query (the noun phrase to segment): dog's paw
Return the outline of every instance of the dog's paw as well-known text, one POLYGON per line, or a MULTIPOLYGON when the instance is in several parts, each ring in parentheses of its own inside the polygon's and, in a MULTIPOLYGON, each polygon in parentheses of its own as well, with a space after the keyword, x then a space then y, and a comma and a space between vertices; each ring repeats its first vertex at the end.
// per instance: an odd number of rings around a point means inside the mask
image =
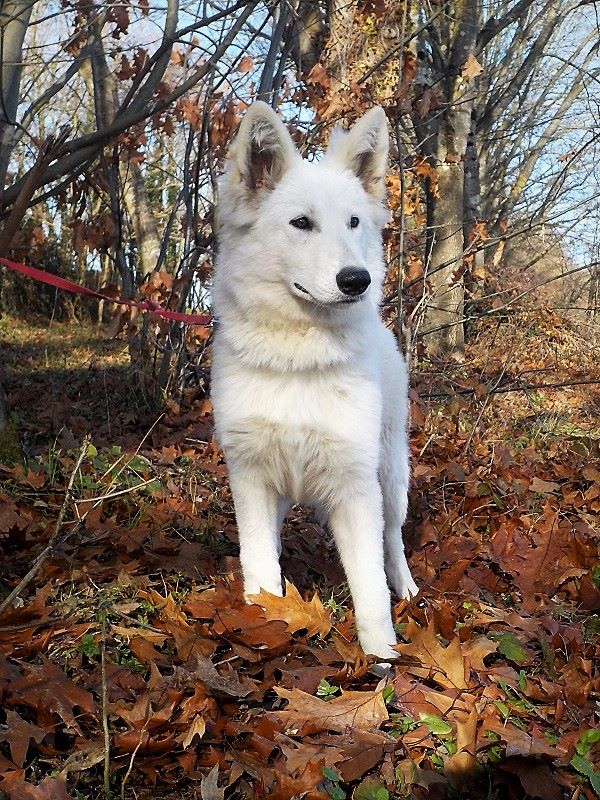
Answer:
POLYGON ((389 662, 399 658, 399 653, 394 650, 390 645, 384 642, 377 642, 370 644, 361 642, 361 646, 366 654, 375 656, 379 659, 382 659, 389 662))
POLYGON ((367 632, 359 632, 359 641, 364 652, 369 655, 373 655, 379 658, 387 661, 397 659, 399 655, 392 647, 396 640, 395 632, 390 625, 390 629, 382 635, 381 631, 377 631, 375 628, 367 632))
POLYGON ((409 575, 404 577, 402 583, 403 583, 402 590, 399 594, 400 598, 409 600, 414 597, 419 593, 419 589, 416 583, 412 577, 412 575, 408 574, 409 575))
POLYGON ((419 589, 412 576, 409 570, 399 570, 397 574, 389 577, 390 584, 399 598, 409 600, 414 597, 419 593, 419 589))
POLYGON ((281 576, 277 579, 271 579, 265 578, 249 581, 245 581, 244 586, 244 597, 247 603, 251 604, 256 602, 255 596, 260 594, 263 590, 270 594, 283 597, 283 590, 281 576))

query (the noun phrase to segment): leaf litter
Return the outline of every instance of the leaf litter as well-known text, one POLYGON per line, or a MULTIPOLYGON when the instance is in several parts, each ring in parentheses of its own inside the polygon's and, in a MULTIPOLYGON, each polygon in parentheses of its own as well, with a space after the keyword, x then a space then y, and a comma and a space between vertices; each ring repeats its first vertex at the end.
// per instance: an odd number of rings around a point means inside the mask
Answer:
MULTIPOLYGON (((565 433, 540 437, 532 432, 525 401, 505 394, 482 410, 477 395, 443 404, 414 397, 412 442, 416 459, 406 540, 422 594, 414 602, 395 605, 399 659, 384 679, 377 675, 356 644, 351 604, 330 539, 295 509, 285 526, 283 564, 288 581, 283 599, 261 592, 253 606, 244 603, 237 556, 235 524, 222 456, 212 439, 209 406, 204 395, 188 396, 177 414, 134 411, 122 392, 124 356, 104 343, 97 357, 97 385, 115 387, 99 397, 89 393, 90 371, 55 371, 42 361, 43 335, 2 327, 2 337, 25 340, 27 372, 8 369, 11 406, 29 409, 18 425, 29 445, 25 464, 0 466, 0 509, 3 597, 19 583, 52 536, 77 459, 78 445, 93 421, 94 440, 77 474, 61 533, 51 555, 0 620, 0 790, 10 800, 102 797, 106 764, 110 791, 127 797, 278 798, 506 797, 593 798, 599 790, 600 594, 597 441, 565 433)), ((53 335, 69 344, 69 327, 57 325, 53 335)), ((93 352, 95 331, 80 346, 93 352)))

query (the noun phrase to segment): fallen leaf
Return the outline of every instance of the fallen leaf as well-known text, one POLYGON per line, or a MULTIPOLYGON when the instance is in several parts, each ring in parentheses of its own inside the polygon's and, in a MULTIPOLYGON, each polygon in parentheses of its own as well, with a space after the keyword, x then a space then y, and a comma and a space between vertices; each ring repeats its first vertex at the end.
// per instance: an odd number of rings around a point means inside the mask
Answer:
POLYGON ((13 684, 12 690, 21 704, 37 711, 37 721, 43 725, 41 717, 48 721, 52 719, 52 714, 59 716, 66 726, 81 735, 81 730, 74 714, 74 709, 78 708, 90 714, 94 713, 95 707, 92 695, 74 684, 62 670, 48 660, 44 660, 42 665, 26 665, 22 677, 13 684))
POLYGON ((286 766, 289 774, 293 775, 303 770, 308 762, 319 763, 331 768, 340 762, 346 763, 346 753, 338 747, 319 742, 315 743, 305 740, 299 741, 281 733, 277 733, 274 738, 275 742, 282 752, 286 759, 286 766))
POLYGON ((407 786, 416 785, 428 789, 430 785, 441 784, 447 784, 446 778, 439 773, 432 770, 426 770, 419 768, 411 758, 400 760, 396 767, 396 773, 399 779, 407 786))
POLYGON ((419 718, 421 722, 423 722, 431 733, 438 736, 443 736, 451 734, 453 730, 452 726, 450 725, 439 716, 425 712, 419 712, 419 718))
POLYGON ((508 632, 502 633, 490 632, 489 637, 497 641, 497 650, 508 659, 517 663, 529 663, 531 659, 527 652, 517 638, 513 634, 508 632))
POLYGON ((366 778, 355 788, 353 795, 353 800, 389 800, 390 794, 380 779, 374 778, 366 778))
POLYGON ((227 696, 240 697, 245 697, 255 690, 258 684, 245 676, 239 676, 235 673, 231 672, 227 675, 221 675, 209 659, 197 654, 196 659, 196 665, 194 671, 187 674, 201 680, 210 691, 227 696))
POLYGON ((6 709, 6 730, 0 729, 0 741, 8 741, 12 760, 18 767, 22 767, 25 761, 30 742, 33 740, 39 745, 46 735, 46 731, 41 728, 26 721, 16 712, 10 709, 6 709))
POLYGON ((507 757, 516 756, 547 756, 553 759, 561 758, 565 753, 564 749, 550 745, 544 738, 535 725, 531 726, 529 732, 523 730, 508 722, 506 724, 496 719, 487 719, 484 724, 481 733, 485 734, 488 730, 496 733, 505 744, 507 757))
POLYGON ((319 762, 309 762, 296 775, 290 776, 279 770, 275 771, 275 779, 276 785, 269 789, 268 796, 271 800, 287 800, 301 797, 307 800, 329 800, 330 795, 316 789, 323 777, 323 765, 319 762))
POLYGON ((147 628, 139 627, 133 625, 128 627, 112 624, 111 626, 111 630, 118 635, 128 639, 136 637, 142 638, 152 643, 162 647, 167 638, 167 634, 162 632, 151 630, 147 628))
POLYGON ((497 642, 493 641, 489 638, 484 636, 480 636, 465 642, 462 646, 462 652, 465 663, 466 669, 471 669, 477 674, 486 671, 487 667, 484 663, 484 659, 491 654, 497 651, 498 647, 497 642))
POLYGON ((0 790, 8 794, 9 800, 72 800, 72 796, 67 791, 64 777, 47 777, 37 784, 27 782, 24 778, 24 770, 9 772, 4 772, 1 777, 0 790))
POLYGON ((355 671, 359 671, 367 667, 369 660, 357 641, 351 641, 340 635, 334 635, 332 638, 334 646, 346 664, 350 664, 355 671))
POLYGON ((351 782, 360 779, 368 772, 374 769, 384 758, 386 748, 395 747, 395 742, 388 735, 378 731, 374 732, 354 728, 350 734, 349 741, 344 742, 343 760, 338 769, 343 780, 347 782, 351 782))
POLYGON ((43 471, 35 472, 30 468, 27 469, 27 473, 24 472, 22 467, 20 466, 15 467, 13 471, 14 476, 17 481, 22 484, 27 485, 34 489, 39 489, 47 482, 48 477, 43 471))
POLYGON ((178 737, 178 741, 181 741, 184 749, 188 748, 196 734, 201 740, 206 730, 206 723, 202 716, 198 714, 194 718, 192 723, 185 733, 178 737))
POLYGON ((537 760, 521 758, 511 758, 502 763, 502 770, 510 772, 518 776, 520 782, 527 796, 544 800, 562 800, 564 795, 560 786, 556 783, 555 776, 547 763, 537 760))
POLYGON ((382 723, 388 719, 388 713, 381 690, 369 691, 342 691, 340 696, 326 701, 296 689, 289 690, 279 687, 273 687, 279 696, 288 700, 288 705, 284 711, 270 712, 272 718, 283 722, 287 731, 295 730, 300 736, 327 730, 344 732, 352 728, 359 728, 367 730, 377 730, 382 723))
POLYGON ((282 598, 262 590, 258 595, 251 595, 249 599, 256 604, 262 607, 268 619, 285 621, 293 633, 305 628, 309 636, 319 635, 324 639, 331 629, 331 612, 325 609, 316 591, 310 601, 305 601, 292 583, 285 580, 285 594, 282 598))
POLYGON ((582 468, 582 474, 587 480, 600 485, 600 470, 588 464, 582 468))
POLYGON ((422 628, 411 618, 406 627, 403 635, 410 640, 410 644, 398 644, 393 648, 401 654, 417 660, 420 666, 416 668, 411 665, 405 665, 406 670, 420 677, 429 677, 445 688, 467 689, 467 683, 465 677, 465 665, 458 637, 454 637, 447 647, 442 646, 436 635, 433 620, 427 628, 422 628))
POLYGON ((550 494, 559 491, 561 487, 559 483, 543 480, 533 476, 529 487, 532 492, 539 494, 550 494))
POLYGON ((468 711, 453 709, 452 714, 452 719, 456 727, 456 752, 445 760, 445 772, 458 788, 467 788, 472 784, 473 776, 477 769, 476 748, 476 738, 478 715, 473 697, 464 697, 465 701, 469 703, 470 707, 468 711))
POLYGON ((32 521, 31 518, 21 516, 17 509, 17 505, 6 495, 0 493, 0 532, 5 533, 13 529, 24 531, 28 528, 32 521))
POLYGON ((571 765, 580 773, 586 776, 589 780, 596 794, 600 797, 600 771, 596 770, 590 760, 578 754, 574 754, 570 762, 571 765))
POLYGON ((431 689, 423 683, 418 683, 408 678, 406 674, 398 672, 393 680, 395 695, 394 703, 417 720, 421 712, 440 716, 444 718, 451 708, 465 708, 464 703, 458 700, 448 692, 448 694, 431 689))
POLYGON ((91 768, 104 760, 104 747, 103 743, 92 743, 74 751, 67 759, 62 766, 60 775, 65 777, 72 772, 80 772, 91 768))
POLYGON ((224 800, 224 788, 219 788, 218 783, 219 765, 215 764, 207 775, 201 778, 200 787, 200 793, 202 800, 224 800))

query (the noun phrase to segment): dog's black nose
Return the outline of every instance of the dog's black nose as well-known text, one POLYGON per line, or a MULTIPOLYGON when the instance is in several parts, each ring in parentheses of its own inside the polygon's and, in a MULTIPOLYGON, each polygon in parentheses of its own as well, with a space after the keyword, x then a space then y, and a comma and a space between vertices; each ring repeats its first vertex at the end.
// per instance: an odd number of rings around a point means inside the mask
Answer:
POLYGON ((348 267, 341 270, 336 277, 336 281, 339 288, 344 294, 351 296, 358 296, 365 292, 371 281, 371 276, 367 270, 353 267, 348 267))

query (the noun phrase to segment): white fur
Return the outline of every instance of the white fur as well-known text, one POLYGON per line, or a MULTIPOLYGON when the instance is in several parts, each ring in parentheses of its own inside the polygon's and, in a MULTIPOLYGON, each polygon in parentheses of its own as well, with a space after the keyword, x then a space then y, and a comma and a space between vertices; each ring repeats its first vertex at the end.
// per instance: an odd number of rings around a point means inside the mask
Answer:
POLYGON ((388 215, 381 203, 388 148, 387 122, 381 108, 373 108, 347 133, 336 135, 321 163, 302 161, 284 125, 270 107, 258 102, 249 108, 240 126, 220 188, 218 216, 219 249, 214 280, 214 307, 218 320, 213 353, 212 390, 217 436, 226 454, 239 531, 241 560, 246 596, 263 589, 281 596, 280 528, 289 504, 300 502, 324 509, 341 557, 354 602, 360 643, 365 651, 387 659, 396 657, 387 579, 399 597, 408 597, 418 592, 405 558, 401 529, 406 515, 409 468, 406 367, 391 332, 381 322, 378 310, 384 273, 380 230, 388 215), (350 303, 337 286, 336 273, 348 266, 368 269, 373 282, 359 301, 350 303), (314 230, 300 230, 289 223, 302 215, 314 221, 314 230), (359 217, 359 227, 350 228, 350 217, 359 217))

